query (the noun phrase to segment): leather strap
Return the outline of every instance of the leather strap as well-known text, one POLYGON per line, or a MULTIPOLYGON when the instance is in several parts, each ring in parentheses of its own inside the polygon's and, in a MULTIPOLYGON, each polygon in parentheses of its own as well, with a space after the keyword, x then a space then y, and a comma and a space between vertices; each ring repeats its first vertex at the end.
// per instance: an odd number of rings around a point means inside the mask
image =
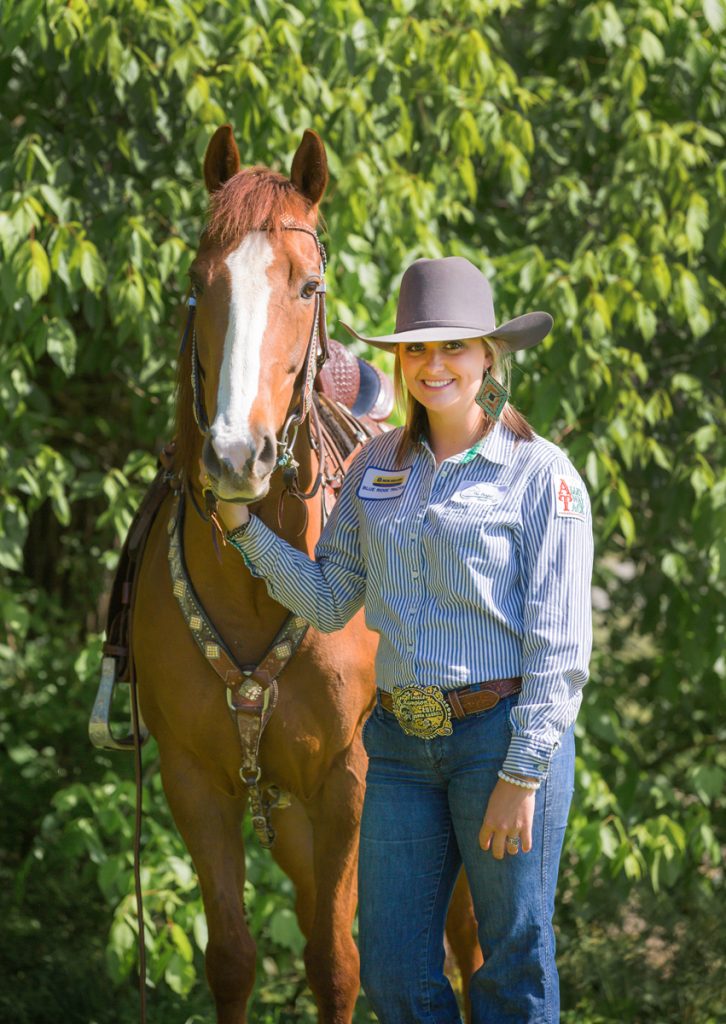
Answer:
MULTIPOLYGON (((494 708, 504 697, 520 692, 522 680, 520 676, 505 679, 486 681, 479 690, 473 690, 469 687, 448 691, 443 691, 443 696, 451 708, 453 717, 460 720, 470 714, 494 708)), ((393 702, 391 694, 379 689, 381 705, 388 711, 393 711, 393 702)))
POLYGON ((278 693, 277 680, 298 649, 308 630, 308 623, 302 618, 290 613, 260 663, 246 666, 239 663, 223 640, 203 606, 195 590, 186 565, 183 542, 184 518, 184 491, 179 491, 168 523, 169 539, 168 557, 173 591, 183 616, 197 645, 210 666, 227 687, 228 704, 239 733, 242 756, 240 777, 248 789, 253 826, 260 843, 268 849, 276 837, 270 821, 270 810, 280 800, 266 798, 260 780, 259 751, 262 735, 276 705, 278 693))

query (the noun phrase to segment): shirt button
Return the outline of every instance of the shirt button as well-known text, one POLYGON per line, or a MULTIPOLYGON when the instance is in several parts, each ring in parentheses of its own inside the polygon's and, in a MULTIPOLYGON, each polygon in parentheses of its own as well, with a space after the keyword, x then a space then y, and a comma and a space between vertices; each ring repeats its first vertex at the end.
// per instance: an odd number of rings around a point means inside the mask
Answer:
POLYGON ((414 579, 418 579, 419 575, 418 571, 413 570, 415 571, 412 572, 412 576, 414 579))

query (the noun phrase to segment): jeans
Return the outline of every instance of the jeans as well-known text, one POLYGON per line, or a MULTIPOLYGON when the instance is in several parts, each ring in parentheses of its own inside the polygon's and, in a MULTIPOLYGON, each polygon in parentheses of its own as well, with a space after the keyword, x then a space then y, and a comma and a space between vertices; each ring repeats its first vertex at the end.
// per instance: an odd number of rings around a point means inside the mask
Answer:
POLYGON ((569 728, 553 757, 547 778, 536 794, 532 850, 499 860, 481 850, 478 837, 487 804, 506 754, 511 734, 508 714, 519 698, 511 694, 493 708, 453 722, 453 735, 427 740, 405 735, 394 716, 377 702, 364 727, 363 740, 369 759, 361 832, 359 871, 359 934, 362 985, 381 1024, 460 1024, 461 1017, 453 991, 445 975, 443 937, 447 909, 459 870, 464 865, 472 893, 484 965, 473 975, 470 985, 473 1024, 555 1024, 559 1019, 559 990, 552 917, 560 856, 574 782, 574 735, 569 728))

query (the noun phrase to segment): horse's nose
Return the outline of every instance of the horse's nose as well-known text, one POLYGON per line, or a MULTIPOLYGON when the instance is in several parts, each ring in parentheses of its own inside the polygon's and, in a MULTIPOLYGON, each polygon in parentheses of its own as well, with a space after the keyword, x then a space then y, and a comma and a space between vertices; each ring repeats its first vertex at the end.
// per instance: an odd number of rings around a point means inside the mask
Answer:
POLYGON ((260 480, 270 474, 274 467, 276 452, 275 436, 269 431, 262 430, 258 435, 242 440, 228 438, 221 434, 216 436, 214 430, 205 445, 205 463, 211 474, 219 478, 225 473, 236 478, 251 476, 260 480))

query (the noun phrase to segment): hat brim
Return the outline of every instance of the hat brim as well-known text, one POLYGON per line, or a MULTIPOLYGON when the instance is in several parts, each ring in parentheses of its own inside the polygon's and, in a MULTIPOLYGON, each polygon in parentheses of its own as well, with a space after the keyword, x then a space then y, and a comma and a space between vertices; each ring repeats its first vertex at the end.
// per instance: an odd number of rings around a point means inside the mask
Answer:
POLYGON ((467 340, 483 337, 495 337, 503 340, 510 351, 515 351, 531 347, 539 343, 550 331, 553 325, 553 318, 548 312, 534 311, 514 318, 494 328, 438 327, 431 327, 399 332, 393 334, 375 337, 367 337, 359 333, 342 321, 338 321, 350 335, 367 344, 386 350, 394 352, 397 346, 404 343, 467 340))

